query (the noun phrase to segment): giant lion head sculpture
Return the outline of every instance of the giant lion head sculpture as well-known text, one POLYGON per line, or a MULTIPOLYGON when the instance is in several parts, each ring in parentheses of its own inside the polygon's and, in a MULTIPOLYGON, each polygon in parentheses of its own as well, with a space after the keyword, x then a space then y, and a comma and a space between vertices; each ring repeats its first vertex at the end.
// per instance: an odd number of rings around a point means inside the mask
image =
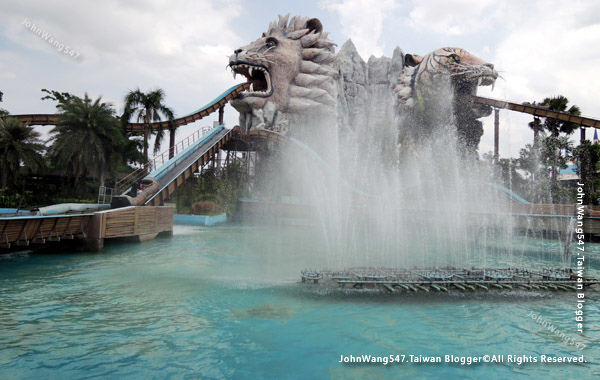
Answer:
POLYGON ((299 114, 332 111, 335 106, 335 71, 332 66, 334 58, 334 43, 328 39, 328 33, 324 33, 321 22, 314 18, 293 17, 279 16, 279 21, 271 23, 267 31, 259 38, 248 45, 236 49, 229 59, 229 64, 234 76, 241 75, 251 84, 250 88, 232 102, 233 107, 240 112, 240 124, 248 130, 261 128, 287 130, 289 121, 299 114))

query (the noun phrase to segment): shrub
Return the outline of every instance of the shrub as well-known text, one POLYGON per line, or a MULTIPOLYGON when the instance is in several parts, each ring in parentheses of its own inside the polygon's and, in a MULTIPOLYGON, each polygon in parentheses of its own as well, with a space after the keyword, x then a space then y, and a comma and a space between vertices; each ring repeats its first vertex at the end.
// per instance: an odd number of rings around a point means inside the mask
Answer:
POLYGON ((213 213, 217 211, 217 206, 215 202, 209 201, 198 201, 200 202, 195 202, 192 206, 192 214, 197 215, 205 214, 209 213, 213 213))

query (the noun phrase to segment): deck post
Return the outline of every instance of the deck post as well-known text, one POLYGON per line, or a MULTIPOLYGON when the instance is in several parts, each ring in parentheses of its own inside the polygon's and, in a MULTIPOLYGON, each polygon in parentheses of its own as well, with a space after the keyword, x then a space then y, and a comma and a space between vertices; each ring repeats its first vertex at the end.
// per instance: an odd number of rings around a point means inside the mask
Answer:
POLYGON ((106 216, 104 213, 94 213, 86 227, 85 235, 88 236, 84 240, 84 249, 95 252, 102 252, 104 244, 105 226, 105 222, 106 216))

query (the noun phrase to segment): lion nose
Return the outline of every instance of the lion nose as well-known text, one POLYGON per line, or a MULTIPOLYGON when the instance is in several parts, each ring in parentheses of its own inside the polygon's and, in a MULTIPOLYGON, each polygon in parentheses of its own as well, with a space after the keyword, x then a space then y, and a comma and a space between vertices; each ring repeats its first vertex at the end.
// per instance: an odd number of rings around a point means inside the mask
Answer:
POLYGON ((486 63, 485 66, 490 67, 488 68, 494 69, 494 65, 490 63, 486 63))
POLYGON ((242 52, 242 49, 237 49, 233 51, 235 52, 234 53, 237 55, 242 52))

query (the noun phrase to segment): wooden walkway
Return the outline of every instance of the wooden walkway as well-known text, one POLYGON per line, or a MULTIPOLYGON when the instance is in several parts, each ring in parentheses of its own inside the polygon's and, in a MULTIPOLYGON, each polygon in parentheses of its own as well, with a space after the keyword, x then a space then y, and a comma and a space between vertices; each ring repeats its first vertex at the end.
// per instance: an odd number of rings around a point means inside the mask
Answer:
POLYGON ((15 246, 26 247, 32 244, 43 244, 47 241, 73 240, 75 237, 84 236, 91 218, 93 214, 78 214, 80 215, 31 216, 0 217, 0 248, 8 249, 15 246))
POLYGON ((128 238, 140 241, 152 239, 161 233, 172 234, 173 226, 173 217, 175 208, 169 206, 155 207, 151 206, 139 207, 132 207, 123 208, 82 214, 52 215, 45 216, 33 215, 6 217, 0 217, 0 249, 7 250, 24 249, 22 247, 39 248, 48 243, 77 239, 83 248, 94 251, 101 251, 104 245, 104 239, 128 238))

